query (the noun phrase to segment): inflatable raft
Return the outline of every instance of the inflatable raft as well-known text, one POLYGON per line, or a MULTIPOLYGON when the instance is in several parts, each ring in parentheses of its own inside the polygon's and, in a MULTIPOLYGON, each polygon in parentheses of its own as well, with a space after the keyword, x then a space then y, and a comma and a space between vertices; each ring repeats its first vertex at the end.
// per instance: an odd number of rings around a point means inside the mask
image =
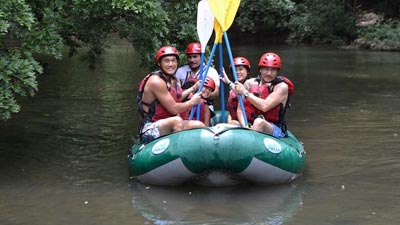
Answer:
POLYGON ((206 186, 227 186, 242 183, 252 183, 266 185, 290 183, 301 175, 305 167, 306 153, 302 145, 289 130, 287 138, 278 138, 258 132, 224 123, 220 123, 215 126, 206 128, 186 130, 158 138, 147 144, 137 144, 133 146, 128 155, 129 171, 130 177, 136 179, 142 183, 150 185, 179 185, 187 183, 193 183, 206 186))

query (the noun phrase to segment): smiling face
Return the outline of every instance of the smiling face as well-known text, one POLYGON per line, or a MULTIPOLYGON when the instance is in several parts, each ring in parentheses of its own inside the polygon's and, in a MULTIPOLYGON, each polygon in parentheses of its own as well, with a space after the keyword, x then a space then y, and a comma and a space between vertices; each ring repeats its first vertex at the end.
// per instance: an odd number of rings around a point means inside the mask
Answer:
POLYGON ((260 67, 260 71, 261 79, 263 83, 269 83, 273 81, 277 76, 278 72, 278 70, 277 68, 267 67, 260 67))
POLYGON ((239 82, 243 83, 246 79, 248 75, 248 71, 247 67, 246 67, 242 65, 237 65, 239 66, 235 66, 238 80, 239 82))
POLYGON ((205 99, 209 98, 213 92, 214 91, 213 89, 209 87, 203 86, 202 92, 201 96, 205 99))
POLYGON ((162 57, 159 64, 160 68, 164 73, 165 74, 170 76, 174 76, 175 72, 176 74, 178 64, 178 60, 176 56, 170 55, 172 56, 166 56, 162 57))

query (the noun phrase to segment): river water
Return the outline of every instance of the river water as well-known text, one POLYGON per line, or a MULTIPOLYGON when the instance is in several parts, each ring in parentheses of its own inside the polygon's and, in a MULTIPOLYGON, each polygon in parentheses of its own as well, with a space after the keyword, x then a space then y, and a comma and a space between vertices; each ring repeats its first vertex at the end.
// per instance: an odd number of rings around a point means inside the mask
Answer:
POLYGON ((132 47, 122 41, 112 45, 104 57, 104 63, 94 71, 90 71, 78 56, 57 61, 50 60, 48 71, 40 77, 39 93, 33 98, 20 99, 22 110, 9 121, 0 123, 0 224, 8 225, 25 224, 33 225, 144 224, 274 224, 318 225, 331 224, 395 225, 400 222, 400 193, 398 189, 400 177, 400 75, 400 53, 391 52, 345 51, 327 48, 307 47, 270 46, 266 43, 249 44, 232 47, 233 54, 246 56, 250 59, 254 73, 260 55, 267 51, 274 51, 281 55, 283 62, 282 74, 288 76, 295 84, 295 94, 292 107, 287 115, 289 129, 304 143, 307 153, 307 166, 303 178, 290 185, 267 187, 248 186, 221 188, 185 187, 165 188, 142 185, 128 179, 127 154, 138 128, 138 115, 135 96, 137 83, 149 71, 138 67, 138 60, 132 47))

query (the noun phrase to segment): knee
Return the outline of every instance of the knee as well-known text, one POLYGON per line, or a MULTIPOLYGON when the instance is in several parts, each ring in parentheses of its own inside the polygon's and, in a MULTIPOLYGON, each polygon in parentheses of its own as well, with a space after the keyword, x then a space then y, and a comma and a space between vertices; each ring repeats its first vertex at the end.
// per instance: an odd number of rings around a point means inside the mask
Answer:
POLYGON ((175 132, 183 130, 184 126, 183 125, 183 119, 181 117, 177 116, 174 116, 172 122, 173 120, 173 129, 175 132))
POLYGON ((260 118, 256 118, 253 123, 252 128, 254 130, 261 131, 261 125, 263 124, 264 120, 260 118))
POLYGON ((185 121, 183 122, 184 126, 183 130, 184 129, 200 128, 206 127, 205 126, 205 124, 203 122, 195 120, 191 120, 189 121, 185 121))
POLYGON ((182 123, 183 121, 183 119, 179 116, 175 116, 171 118, 174 120, 174 123, 182 123))
POLYGON ((241 125, 239 121, 235 120, 231 120, 230 123, 231 124, 239 126, 241 125))
POLYGON ((253 122, 253 126, 259 126, 263 120, 264 119, 258 118, 256 118, 253 122))
POLYGON ((192 121, 192 127, 195 128, 201 128, 205 127, 205 124, 203 122, 199 121, 195 120, 197 121, 192 121))

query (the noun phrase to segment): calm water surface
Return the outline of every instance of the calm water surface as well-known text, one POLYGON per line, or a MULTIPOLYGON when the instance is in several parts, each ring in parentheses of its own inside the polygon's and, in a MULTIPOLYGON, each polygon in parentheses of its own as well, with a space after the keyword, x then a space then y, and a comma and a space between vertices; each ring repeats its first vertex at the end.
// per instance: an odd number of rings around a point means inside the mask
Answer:
POLYGON ((247 187, 211 188, 193 187, 167 188, 144 186, 128 179, 127 164, 127 152, 138 127, 138 116, 135 97, 137 83, 148 71, 137 67, 138 61, 132 48, 123 42, 112 46, 104 58, 104 64, 92 73, 78 57, 51 62, 48 71, 40 77, 39 91, 34 98, 21 100, 22 110, 9 121, 0 123, 0 224, 60 225, 115 224, 292 224, 300 225, 320 224, 333 224, 394 225, 400 222, 400 194, 398 187, 400 176, 400 87, 400 53, 356 51, 345 51, 323 48, 271 46, 261 43, 256 46, 249 45, 232 48, 233 54, 248 56, 255 72, 259 56, 266 51, 276 51, 283 59, 283 73, 294 81, 296 88, 292 108, 288 113, 288 124, 291 131, 305 144, 308 158, 306 171, 302 179, 293 184, 275 187, 247 187))

